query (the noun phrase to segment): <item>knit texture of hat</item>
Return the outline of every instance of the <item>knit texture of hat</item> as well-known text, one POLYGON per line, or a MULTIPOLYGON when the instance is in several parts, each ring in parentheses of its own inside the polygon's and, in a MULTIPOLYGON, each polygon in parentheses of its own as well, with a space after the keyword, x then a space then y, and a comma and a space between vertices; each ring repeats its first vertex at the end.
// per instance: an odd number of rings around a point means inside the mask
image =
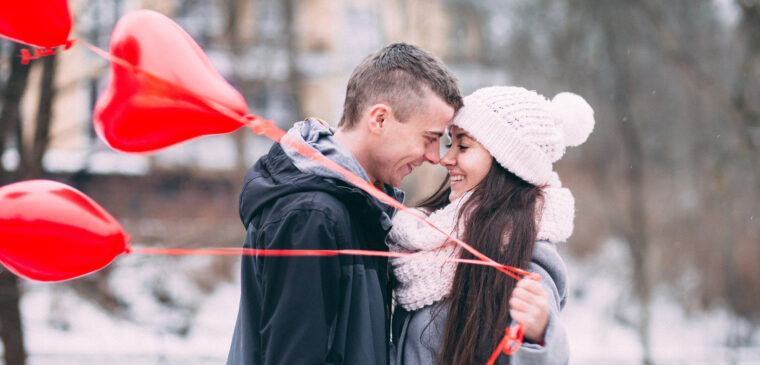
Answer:
POLYGON ((464 107, 458 112, 453 124, 463 128, 488 150, 502 166, 526 181, 537 186, 547 186, 552 180, 552 164, 564 155, 566 147, 580 145, 586 140, 593 129, 594 123, 593 110, 582 97, 571 93, 559 93, 551 102, 541 95, 523 88, 498 86, 479 89, 464 99, 464 107))

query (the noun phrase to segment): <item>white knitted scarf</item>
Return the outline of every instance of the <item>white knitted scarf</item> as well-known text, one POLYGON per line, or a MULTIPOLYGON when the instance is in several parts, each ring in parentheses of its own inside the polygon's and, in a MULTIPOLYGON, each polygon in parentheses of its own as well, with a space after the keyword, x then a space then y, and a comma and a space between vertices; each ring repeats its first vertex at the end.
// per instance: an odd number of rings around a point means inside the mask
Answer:
MULTIPOLYGON (((396 300, 404 309, 412 311, 437 302, 447 297, 450 293, 457 266, 457 262, 420 259, 412 257, 391 258, 392 271, 398 283, 395 289, 396 300)), ((453 258, 460 257, 462 249, 454 242, 448 241, 445 235, 405 212, 399 211, 393 219, 393 227, 388 236, 388 243, 391 251, 397 252, 412 253, 414 257, 420 255, 453 258)), ((565 241, 572 234, 574 213, 574 200, 569 190, 561 186, 558 176, 554 174, 551 184, 542 190, 544 200, 537 239, 558 242, 565 241)), ((460 221, 459 227, 455 227, 459 211, 472 193, 468 192, 448 205, 430 214, 418 209, 413 209, 414 213, 426 216, 428 221, 456 238, 463 229, 460 221)))

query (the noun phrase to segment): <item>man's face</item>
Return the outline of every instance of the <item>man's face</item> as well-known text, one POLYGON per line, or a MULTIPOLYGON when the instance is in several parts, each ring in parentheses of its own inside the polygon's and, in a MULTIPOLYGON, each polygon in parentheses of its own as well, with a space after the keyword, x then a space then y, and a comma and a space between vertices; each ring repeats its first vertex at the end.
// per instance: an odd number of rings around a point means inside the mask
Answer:
POLYGON ((381 143, 374 152, 374 177, 381 182, 394 186, 400 186, 404 177, 410 174, 412 170, 426 161, 432 164, 438 164, 440 157, 440 140, 444 133, 446 125, 453 119, 455 113, 454 108, 446 103, 433 92, 428 90, 419 107, 405 122, 401 122, 392 115, 385 119, 380 138, 381 143))

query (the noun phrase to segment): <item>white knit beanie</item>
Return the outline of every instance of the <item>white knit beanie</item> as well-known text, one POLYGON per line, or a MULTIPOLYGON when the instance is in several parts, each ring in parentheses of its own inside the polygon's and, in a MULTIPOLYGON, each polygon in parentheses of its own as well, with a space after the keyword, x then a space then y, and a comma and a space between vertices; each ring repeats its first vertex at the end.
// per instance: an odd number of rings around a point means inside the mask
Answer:
POLYGON ((593 110, 583 98, 575 94, 565 92, 557 95, 551 101, 533 91, 518 87, 498 86, 483 88, 464 98, 464 106, 456 115, 453 124, 463 128, 488 150, 502 166, 526 181, 537 186, 546 186, 554 181, 552 163, 558 161, 564 154, 566 147, 579 145, 586 141, 594 126, 593 110))

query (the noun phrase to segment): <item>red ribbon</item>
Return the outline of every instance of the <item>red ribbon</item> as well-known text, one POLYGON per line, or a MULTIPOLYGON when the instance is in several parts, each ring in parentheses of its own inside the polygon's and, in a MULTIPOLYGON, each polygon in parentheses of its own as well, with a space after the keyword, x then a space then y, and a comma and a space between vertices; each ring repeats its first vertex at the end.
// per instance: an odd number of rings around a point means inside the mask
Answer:
MULTIPOLYGON (((127 246, 127 252, 131 253, 155 255, 201 255, 234 256, 242 255, 276 257, 311 257, 347 255, 383 257, 394 258, 408 257, 419 259, 453 262, 486 266, 512 271, 517 268, 506 265, 479 260, 445 257, 396 252, 347 249, 341 250, 300 250, 250 249, 235 247, 228 247, 205 249, 137 247, 127 246)), ((492 365, 502 353, 509 355, 514 354, 521 346, 524 334, 522 325, 518 324, 505 330, 505 334, 501 341, 488 360, 487 365, 492 365)), ((528 277, 535 280, 540 280, 540 276, 529 273, 528 277)))
MULTIPOLYGON (((443 257, 432 255, 423 255, 416 253, 410 253, 349 249, 334 250, 302 249, 283 250, 273 249, 251 249, 236 247, 202 248, 195 249, 183 248, 134 247, 130 246, 126 248, 126 253, 179 256, 190 255, 223 256, 237 256, 244 255, 248 256, 285 257, 320 257, 346 255, 397 258, 409 257, 419 259, 452 262, 494 267, 510 271, 515 271, 513 267, 496 263, 487 262, 480 260, 447 257, 443 257)), ((519 272, 513 275, 520 275, 519 272)))

